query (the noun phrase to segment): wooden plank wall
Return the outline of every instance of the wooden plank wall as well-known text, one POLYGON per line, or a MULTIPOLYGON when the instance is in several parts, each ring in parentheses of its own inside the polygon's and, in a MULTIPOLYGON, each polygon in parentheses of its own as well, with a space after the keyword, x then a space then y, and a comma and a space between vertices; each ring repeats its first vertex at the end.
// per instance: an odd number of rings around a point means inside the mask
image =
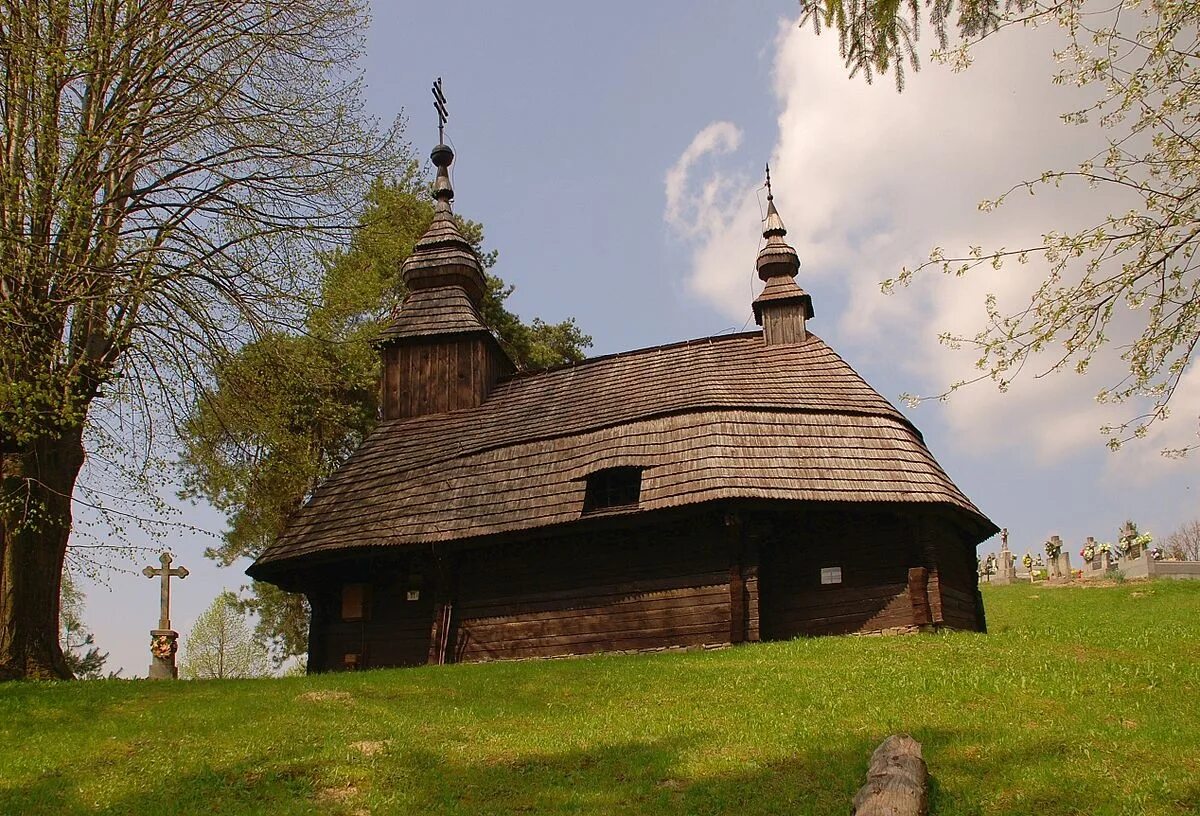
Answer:
POLYGON ((310 594, 313 610, 310 664, 314 670, 341 670, 345 654, 359 654, 361 668, 639 650, 881 630, 933 623, 964 629, 981 629, 969 553, 951 519, 936 514, 807 506, 789 512, 703 513, 653 525, 642 519, 635 530, 612 529, 457 551, 435 560, 426 555, 402 552, 348 566, 320 578, 322 589, 310 594), (370 583, 367 619, 341 621, 340 586, 350 580, 370 583), (820 584, 821 567, 842 567, 842 584, 820 584), (405 599, 419 574, 420 600, 405 599), (440 627, 446 627, 444 656, 440 627))
POLYGON ((768 301, 762 305, 764 336, 767 345, 776 345, 793 344, 803 342, 807 337, 805 326, 805 312, 801 303, 772 303, 768 301))
POLYGON ((501 374, 501 362, 485 338, 468 336, 448 336, 424 341, 399 343, 388 347, 384 354, 383 399, 383 414, 386 419, 411 417, 475 407, 484 401, 501 374))
MULTIPOLYGON (((939 580, 936 590, 940 603, 941 622, 951 628, 967 630, 980 630, 984 628, 978 594, 978 578, 975 570, 974 549, 960 539, 955 530, 947 521, 934 527, 940 531, 936 541, 939 580)), ((931 586, 931 595, 935 592, 931 586)))
POLYGON ((458 575, 459 597, 455 608, 454 661, 553 656, 730 642, 730 561, 721 527, 711 526, 678 526, 630 532, 613 531, 573 540, 565 539, 462 553, 458 575))
POLYGON ((812 509, 791 519, 775 518, 775 532, 761 546, 760 578, 763 640, 787 639, 798 635, 842 634, 914 625, 914 610, 909 593, 909 568, 923 564, 911 521, 895 513, 812 509), (821 567, 842 567, 842 584, 821 585, 820 578, 821 567))
POLYGON ((326 575, 319 590, 308 593, 313 615, 310 630, 309 671, 338 671, 346 668, 346 654, 359 654, 358 669, 422 665, 427 662, 434 602, 433 577, 423 557, 410 555, 391 559, 381 566, 378 562, 360 562, 349 569, 334 570, 326 575), (369 585, 365 601, 365 616, 362 620, 346 621, 341 618, 341 587, 347 582, 361 582, 369 585), (407 591, 420 584, 420 597, 414 601, 407 600, 407 591))

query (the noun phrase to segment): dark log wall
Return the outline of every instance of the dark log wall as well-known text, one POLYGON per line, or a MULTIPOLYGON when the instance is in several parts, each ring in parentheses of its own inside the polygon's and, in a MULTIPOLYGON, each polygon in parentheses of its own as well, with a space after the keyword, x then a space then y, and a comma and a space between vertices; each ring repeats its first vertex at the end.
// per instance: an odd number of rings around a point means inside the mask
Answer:
POLYGON ((502 373, 503 362, 487 338, 479 336, 445 336, 440 338, 396 344, 385 349, 382 403, 384 419, 404 418, 476 407, 483 402, 502 373))
POLYGON ((329 570, 322 578, 320 588, 308 593, 313 612, 310 630, 309 666, 312 671, 340 670, 348 667, 346 655, 357 655, 353 668, 366 668, 421 665, 427 662, 434 605, 433 576, 428 559, 416 555, 402 558, 364 560, 355 564, 329 570), (347 583, 365 583, 368 587, 362 620, 342 620, 342 587, 347 583), (417 600, 407 600, 408 591, 415 588, 420 592, 417 600))
POLYGON ((459 599, 455 608, 453 646, 454 661, 471 661, 519 657, 536 657, 730 642, 730 559, 722 529, 711 524, 704 527, 683 525, 630 532, 612 531, 585 537, 464 552, 459 566, 459 599))
POLYGON ((816 508, 792 517, 775 516, 762 548, 760 574, 763 639, 785 639, 800 635, 842 634, 914 625, 914 607, 909 592, 909 568, 926 566, 911 518, 887 511, 841 511, 816 508), (821 585, 822 567, 841 567, 842 583, 821 585))
POLYGON ((982 630, 984 626, 981 600, 979 595, 974 552, 974 548, 956 534, 955 529, 946 521, 941 524, 942 535, 937 539, 936 546, 939 580, 937 591, 940 601, 940 620, 946 627, 969 630, 982 630))
POLYGON ((942 540, 947 533, 947 524, 934 513, 926 511, 913 514, 911 524, 918 551, 918 564, 928 567, 927 586, 930 615, 934 623, 940 626, 943 622, 943 616, 939 551, 942 540))
POLYGON ((701 512, 669 522, 649 523, 646 516, 626 518, 624 529, 578 529, 570 535, 434 553, 387 553, 322 572, 310 597, 313 607, 310 664, 314 671, 347 669, 346 654, 359 655, 354 667, 363 668, 641 650, 940 625, 969 630, 982 628, 969 546, 950 516, 882 507, 802 505, 785 512, 701 512), (360 622, 341 619, 341 587, 347 582, 369 582, 367 614, 360 622), (841 567, 842 583, 821 584, 821 567, 841 567), (419 587, 420 598, 409 601, 407 591, 419 587))

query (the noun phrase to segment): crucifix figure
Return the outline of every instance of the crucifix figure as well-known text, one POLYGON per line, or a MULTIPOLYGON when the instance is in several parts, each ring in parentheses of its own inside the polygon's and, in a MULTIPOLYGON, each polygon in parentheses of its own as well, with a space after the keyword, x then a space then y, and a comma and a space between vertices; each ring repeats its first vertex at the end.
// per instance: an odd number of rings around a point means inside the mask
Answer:
POLYGON ((169 616, 170 594, 170 580, 172 576, 182 579, 188 576, 189 572, 185 567, 171 568, 172 558, 169 552, 163 552, 160 557, 161 568, 154 568, 147 565, 143 570, 143 574, 150 579, 161 576, 160 602, 161 604, 159 626, 159 630, 169 630, 171 626, 169 616))

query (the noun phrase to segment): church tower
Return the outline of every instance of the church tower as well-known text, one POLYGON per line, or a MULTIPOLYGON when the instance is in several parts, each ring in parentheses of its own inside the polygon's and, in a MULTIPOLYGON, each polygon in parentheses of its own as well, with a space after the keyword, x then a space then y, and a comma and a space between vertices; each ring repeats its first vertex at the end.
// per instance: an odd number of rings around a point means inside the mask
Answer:
MULTIPOLYGON (((437 172, 434 188, 435 214, 431 224, 402 265, 402 279, 408 291, 395 319, 378 339, 384 362, 381 400, 384 420, 419 416, 477 407, 487 398, 498 379, 515 371, 515 366, 482 319, 481 312, 486 283, 483 268, 470 243, 462 235, 454 219, 451 203, 454 195, 448 170, 455 156, 442 137, 430 155, 437 172)), ((439 136, 443 131, 445 111, 439 80, 433 89, 439 114, 439 136)))
POLYGON ((758 255, 756 264, 759 277, 765 282, 765 287, 752 304, 756 323, 764 328, 764 337, 767 346, 803 343, 807 338, 806 321, 814 316, 811 298, 795 281, 800 264, 796 251, 783 239, 787 232, 773 200, 768 166, 767 171, 767 213, 763 235, 767 242, 758 255))

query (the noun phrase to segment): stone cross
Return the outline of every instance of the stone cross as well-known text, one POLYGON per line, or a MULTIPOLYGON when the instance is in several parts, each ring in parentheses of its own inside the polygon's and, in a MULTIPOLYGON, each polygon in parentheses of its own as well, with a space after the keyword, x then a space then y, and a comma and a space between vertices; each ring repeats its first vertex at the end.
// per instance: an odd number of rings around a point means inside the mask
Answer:
POLYGON ((1016 574, 1014 562, 1015 558, 1009 549, 1008 540, 1008 531, 1005 527, 1001 532, 1001 547, 997 569, 996 576, 993 582, 1002 585, 1011 583, 1015 580, 1016 574))
POLYGON ((160 557, 161 568, 145 567, 142 573, 148 578, 161 577, 160 594, 160 611, 159 630, 170 630, 171 626, 169 617, 170 595, 170 580, 172 576, 184 579, 189 575, 189 571, 184 567, 172 568, 172 557, 169 552, 163 552, 160 557))

